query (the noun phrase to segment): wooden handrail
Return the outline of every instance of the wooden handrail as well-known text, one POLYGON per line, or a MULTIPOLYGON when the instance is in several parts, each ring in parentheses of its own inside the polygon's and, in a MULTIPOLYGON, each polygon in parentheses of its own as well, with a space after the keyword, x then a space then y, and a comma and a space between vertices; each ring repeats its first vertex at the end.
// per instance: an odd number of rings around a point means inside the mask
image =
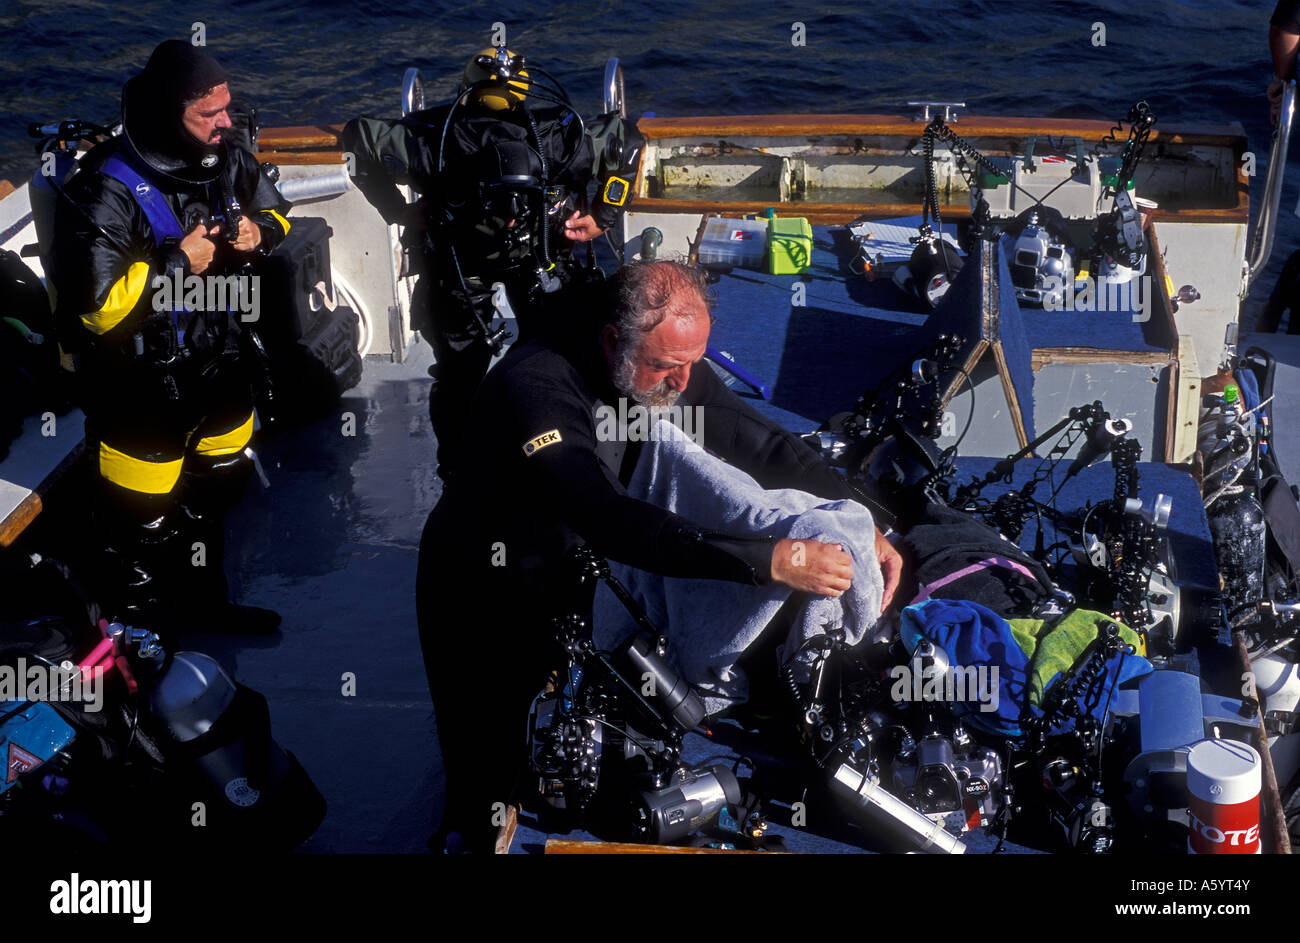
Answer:
POLYGON ((264 150, 284 150, 339 149, 343 124, 298 126, 262 129, 259 135, 259 149, 264 150))
POLYGON ((544 855, 586 855, 631 854, 635 855, 662 854, 721 854, 725 855, 764 854, 783 854, 783 852, 757 851, 748 849, 724 849, 671 846, 644 844, 604 842, 548 838, 544 848, 544 855))
MULTIPOLYGON (((755 115, 743 116, 642 117, 637 123, 640 131, 652 140, 693 137, 760 136, 789 136, 806 137, 856 135, 889 135, 911 137, 919 135, 925 124, 902 117, 883 115, 755 115)), ((1013 118, 972 116, 952 126, 962 137, 986 137, 1073 136, 1099 142, 1113 127, 1106 121, 1056 118, 1013 118)), ((1153 143, 1234 147, 1245 148, 1246 139, 1243 127, 1237 122, 1226 125, 1185 124, 1155 127, 1149 140, 1153 143)), ((262 148, 280 150, 337 149, 343 124, 263 128, 259 139, 262 148)))
MULTIPOLYGON (((860 135, 916 137, 925 125, 904 117, 881 115, 757 115, 638 119, 638 128, 651 140, 697 137, 717 138, 742 136, 805 137, 860 135)), ((867 215, 883 218, 920 213, 920 204, 845 204, 809 202, 777 204, 767 201, 710 201, 633 197, 628 206, 638 212, 686 213, 712 211, 735 216, 759 213, 774 204, 782 214, 806 216, 814 224, 841 225, 867 215)), ((342 123, 262 129, 259 140, 259 159, 287 165, 339 164, 343 159, 340 143, 342 123)), ((1046 118, 1010 118, 977 116, 967 118, 953 127, 964 137, 1076 136, 1089 141, 1100 141, 1113 127, 1106 121, 1046 118)), ((1236 122, 1226 125, 1176 125, 1153 129, 1151 143, 1230 147, 1243 152, 1247 143, 1242 126, 1236 122)), ((1248 182, 1239 168, 1235 205, 1224 207, 1176 209, 1159 208, 1154 215, 1157 220, 1194 223, 1234 223, 1248 220, 1248 182)), ((970 218, 968 209, 960 205, 944 210, 945 216, 956 220, 970 218)))

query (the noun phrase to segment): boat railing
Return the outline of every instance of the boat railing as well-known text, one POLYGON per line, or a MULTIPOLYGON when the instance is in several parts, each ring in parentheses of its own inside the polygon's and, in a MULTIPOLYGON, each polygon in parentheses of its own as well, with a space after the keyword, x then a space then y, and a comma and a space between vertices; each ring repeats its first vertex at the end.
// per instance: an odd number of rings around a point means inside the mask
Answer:
POLYGON ((618 58, 610 58, 606 63, 603 82, 603 93, 604 113, 616 113, 622 117, 626 117, 626 108, 623 75, 618 58))
POLYGON ((1272 251, 1279 210, 1283 180, 1295 107, 1296 84, 1293 79, 1284 84, 1281 109, 1268 160, 1268 169, 1261 202, 1261 211, 1257 221, 1250 252, 1246 265, 1245 286, 1247 290, 1266 265, 1272 251))

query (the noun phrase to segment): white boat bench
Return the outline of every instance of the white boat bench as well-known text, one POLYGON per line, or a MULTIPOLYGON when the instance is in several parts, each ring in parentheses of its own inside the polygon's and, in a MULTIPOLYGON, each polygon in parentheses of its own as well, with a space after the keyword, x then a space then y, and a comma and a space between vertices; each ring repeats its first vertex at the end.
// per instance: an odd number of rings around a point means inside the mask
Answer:
POLYGON ((80 456, 84 449, 84 417, 80 410, 75 409, 53 419, 53 435, 43 434, 50 426, 39 416, 29 416, 24 421, 22 434, 11 443, 9 455, 0 464, 0 549, 10 547, 43 510, 43 499, 55 484, 80 456))

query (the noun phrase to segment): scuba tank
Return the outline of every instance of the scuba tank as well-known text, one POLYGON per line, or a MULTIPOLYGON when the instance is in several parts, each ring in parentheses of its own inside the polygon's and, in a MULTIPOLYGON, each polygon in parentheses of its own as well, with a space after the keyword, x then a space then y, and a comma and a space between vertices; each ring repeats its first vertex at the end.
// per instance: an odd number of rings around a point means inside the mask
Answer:
POLYGON ((76 155, 63 147, 53 151, 47 151, 30 181, 29 195, 42 265, 48 275, 50 268, 48 262, 54 235, 54 220, 59 197, 55 187, 60 186, 76 164, 76 155))
POLYGON ((38 252, 46 275, 50 274, 50 265, 56 208, 64 183, 77 165, 77 151, 82 142, 95 142, 111 136, 111 130, 96 123, 75 119, 45 124, 30 124, 28 130, 29 136, 37 140, 38 165, 30 181, 29 196, 37 239, 38 252))
POLYGON ((155 723, 161 728, 160 745, 170 762, 203 793, 216 799, 206 804, 206 833, 221 844, 241 845, 245 836, 255 836, 258 844, 288 851, 306 839, 324 818, 325 801, 294 756, 281 748, 271 737, 267 703, 261 695, 233 681, 213 658, 197 652, 179 652, 164 659, 149 683, 148 704, 155 723))
POLYGON ((1243 605, 1265 598, 1263 583, 1266 529, 1264 511, 1248 485, 1238 492, 1222 496, 1210 507, 1207 517, 1228 611, 1233 612, 1243 605))
POLYGON ((1243 475, 1253 459, 1252 448, 1255 437, 1254 416, 1243 414, 1238 387, 1229 383, 1222 392, 1210 393, 1203 397, 1199 417, 1197 449, 1203 459, 1204 467, 1203 479, 1206 493, 1234 483, 1243 475))
POLYGON ((1211 393, 1204 397, 1198 432, 1198 449, 1205 461, 1203 485, 1208 523, 1229 615, 1248 603, 1265 598, 1263 583, 1265 563, 1267 527, 1264 511, 1256 495, 1257 480, 1253 472, 1255 433, 1253 417, 1243 413, 1238 386, 1227 383, 1221 393, 1211 393))

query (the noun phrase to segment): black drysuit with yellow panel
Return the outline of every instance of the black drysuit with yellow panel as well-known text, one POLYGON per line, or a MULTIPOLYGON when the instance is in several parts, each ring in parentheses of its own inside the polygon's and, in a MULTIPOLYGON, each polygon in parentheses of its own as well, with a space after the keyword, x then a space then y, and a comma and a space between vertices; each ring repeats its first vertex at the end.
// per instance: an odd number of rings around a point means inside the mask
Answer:
POLYGON ((95 508, 96 536, 108 553, 98 583, 105 605, 122 618, 157 618, 173 601, 225 601, 222 512, 246 479, 249 459, 245 454, 254 426, 250 372, 241 353, 237 316, 250 307, 248 294, 236 301, 234 276, 250 257, 214 236, 216 251, 199 284, 184 281, 194 274, 179 244, 182 235, 230 208, 232 197, 261 234, 258 255, 271 251, 288 232, 287 206, 250 152, 225 143, 197 146, 178 123, 181 101, 172 100, 147 70, 128 83, 123 98, 124 134, 92 149, 65 182, 56 214, 52 277, 61 342, 75 371, 99 488, 95 508), (203 569, 194 564, 191 548, 196 535, 204 541, 203 569))

